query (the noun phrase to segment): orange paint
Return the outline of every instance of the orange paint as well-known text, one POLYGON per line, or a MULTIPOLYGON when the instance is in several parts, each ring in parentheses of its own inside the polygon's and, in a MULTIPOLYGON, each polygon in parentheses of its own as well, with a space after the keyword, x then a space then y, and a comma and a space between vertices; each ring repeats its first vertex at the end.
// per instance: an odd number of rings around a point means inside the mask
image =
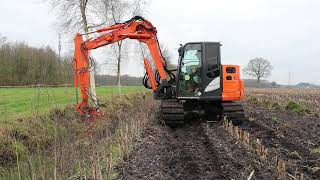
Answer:
POLYGON ((157 84, 153 73, 152 70, 150 63, 146 57, 144 60, 144 65, 149 78, 149 82, 151 86, 153 91, 155 92, 157 89, 157 84))
MULTIPOLYGON (((90 110, 88 102, 89 82, 89 77, 90 75, 88 70, 90 64, 88 54, 89 50, 94 49, 114 43, 120 41, 124 39, 135 39, 146 44, 149 49, 151 55, 154 62, 155 66, 159 73, 161 80, 166 80, 167 76, 164 68, 165 64, 165 60, 163 59, 157 38, 157 33, 156 29, 149 21, 140 18, 136 19, 133 19, 121 24, 117 24, 94 31, 97 33, 105 32, 106 33, 96 37, 88 40, 84 42, 81 34, 77 33, 74 42, 75 46, 74 55, 74 83, 75 87, 79 86, 78 81, 80 85, 82 100, 77 106, 77 111, 83 114, 96 114, 90 110)), ((145 60, 145 67, 150 79, 150 83, 154 92, 158 88, 149 62, 145 60)))
POLYGON ((80 114, 84 114, 85 109, 89 108, 88 107, 88 97, 86 93, 86 92, 89 88, 89 73, 88 69, 87 69, 89 65, 88 56, 88 50, 84 50, 80 47, 83 42, 82 36, 79 34, 77 34, 74 40, 75 45, 74 58, 74 83, 75 87, 78 87, 80 82, 80 86, 82 101, 77 105, 76 109, 80 114))
POLYGON ((244 81, 240 79, 240 67, 237 65, 222 65, 222 82, 223 86, 222 99, 224 101, 237 101, 243 99, 244 95, 244 81))

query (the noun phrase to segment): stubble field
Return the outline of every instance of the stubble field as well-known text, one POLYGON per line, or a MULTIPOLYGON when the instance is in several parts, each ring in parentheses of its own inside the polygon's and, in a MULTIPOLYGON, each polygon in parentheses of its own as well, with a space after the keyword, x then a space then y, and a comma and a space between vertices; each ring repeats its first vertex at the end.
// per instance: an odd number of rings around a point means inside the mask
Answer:
POLYGON ((319 105, 320 89, 248 89, 246 91, 246 98, 243 102, 247 119, 238 129, 234 127, 231 131, 221 123, 208 124, 204 121, 193 121, 179 128, 173 129, 157 124, 150 126, 127 161, 123 163, 121 178, 128 179, 230 179, 270 179, 320 179, 320 132, 319 105), (245 131, 249 136, 245 138, 243 136, 245 131))

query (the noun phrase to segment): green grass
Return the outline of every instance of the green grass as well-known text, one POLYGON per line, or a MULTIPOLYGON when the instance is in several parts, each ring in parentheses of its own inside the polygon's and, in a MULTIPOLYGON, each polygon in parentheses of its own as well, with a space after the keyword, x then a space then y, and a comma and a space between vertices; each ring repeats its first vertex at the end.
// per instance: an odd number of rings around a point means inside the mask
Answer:
POLYGON ((291 110, 298 113, 302 111, 302 107, 297 103, 293 101, 289 101, 286 107, 286 109, 291 110))
POLYGON ((320 156, 320 147, 314 149, 312 149, 311 152, 313 154, 320 156))
MULTIPOLYGON (((44 114, 49 112, 53 108, 58 108, 76 104, 76 93, 74 87, 65 87, 53 88, 42 87, 40 88, 0 88, 0 122, 4 120, 9 120, 44 114)), ((109 96, 116 95, 118 94, 118 88, 115 86, 110 86, 106 87, 97 87, 97 92, 98 98, 102 100, 109 96)), ((132 93, 145 90, 145 88, 141 86, 123 86, 122 89, 122 93, 125 94, 132 93)), ((81 100, 79 91, 79 101, 81 100)))

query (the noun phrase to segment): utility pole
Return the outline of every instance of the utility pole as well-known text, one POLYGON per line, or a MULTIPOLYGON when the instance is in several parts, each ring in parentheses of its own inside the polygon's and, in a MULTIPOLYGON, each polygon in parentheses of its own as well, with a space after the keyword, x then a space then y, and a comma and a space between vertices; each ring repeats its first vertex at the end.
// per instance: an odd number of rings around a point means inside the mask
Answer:
POLYGON ((288 79, 288 86, 292 85, 291 84, 291 72, 289 70, 288 79))
POLYGON ((58 49, 58 54, 59 62, 60 64, 61 58, 61 33, 59 33, 58 37, 59 35, 58 49))

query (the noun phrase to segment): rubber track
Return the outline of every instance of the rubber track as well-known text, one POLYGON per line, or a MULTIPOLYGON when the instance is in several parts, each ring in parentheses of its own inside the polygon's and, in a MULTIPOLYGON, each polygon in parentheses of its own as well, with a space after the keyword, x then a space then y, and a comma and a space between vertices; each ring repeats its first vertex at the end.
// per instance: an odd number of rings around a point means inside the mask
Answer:
POLYGON ((241 125, 245 119, 245 115, 243 107, 241 103, 239 102, 225 102, 221 103, 221 104, 223 112, 223 116, 228 118, 226 119, 230 120, 234 125, 241 125))
POLYGON ((166 125, 174 127, 175 126, 180 125, 184 123, 184 113, 183 104, 182 104, 178 102, 174 99, 166 99, 161 101, 161 110, 162 118, 164 121, 166 125))

